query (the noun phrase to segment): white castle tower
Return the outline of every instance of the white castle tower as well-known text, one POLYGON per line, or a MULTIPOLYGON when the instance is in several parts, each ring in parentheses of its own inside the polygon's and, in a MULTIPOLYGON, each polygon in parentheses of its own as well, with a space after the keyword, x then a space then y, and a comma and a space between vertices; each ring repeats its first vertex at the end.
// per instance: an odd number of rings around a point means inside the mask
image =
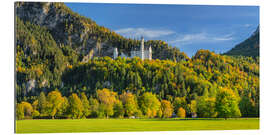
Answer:
POLYGON ((118 56, 118 52, 117 48, 114 48, 113 56, 115 60, 118 56))
POLYGON ((143 61, 144 59, 144 39, 145 38, 141 37, 141 41, 140 52, 140 57, 143 61))
POLYGON ((150 45, 149 50, 149 52, 148 57, 149 55, 149 60, 152 60, 152 49, 150 45))

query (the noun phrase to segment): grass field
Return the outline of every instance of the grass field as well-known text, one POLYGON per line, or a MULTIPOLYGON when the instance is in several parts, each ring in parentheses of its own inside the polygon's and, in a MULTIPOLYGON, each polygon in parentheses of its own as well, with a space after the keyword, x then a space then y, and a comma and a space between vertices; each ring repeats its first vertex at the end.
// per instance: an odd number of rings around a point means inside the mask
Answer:
POLYGON ((81 119, 73 120, 69 119, 65 120, 16 120, 16 133, 56 133, 77 132, 117 132, 140 131, 175 131, 198 130, 234 130, 247 129, 245 130, 252 129, 259 129, 259 118, 244 118, 240 119, 226 119, 228 120, 220 119, 81 119))

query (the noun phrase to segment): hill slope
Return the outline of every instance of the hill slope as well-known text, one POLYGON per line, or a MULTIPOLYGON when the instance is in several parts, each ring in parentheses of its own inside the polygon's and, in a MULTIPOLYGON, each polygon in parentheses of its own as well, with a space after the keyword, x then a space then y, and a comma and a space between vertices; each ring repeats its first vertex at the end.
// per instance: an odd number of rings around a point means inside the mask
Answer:
POLYGON ((256 30, 249 38, 237 45, 229 51, 224 54, 226 55, 230 55, 234 56, 238 55, 247 56, 252 56, 254 57, 259 56, 259 28, 259 26, 256 30))
MULTIPOLYGON (((54 39, 59 46, 61 45, 70 46, 78 53, 82 56, 88 55, 91 51, 93 52, 92 56, 108 56, 112 57, 113 53, 113 48, 118 47, 120 52, 129 53, 132 48, 139 45, 140 41, 132 39, 127 39, 116 33, 107 28, 100 26, 90 19, 80 15, 72 11, 63 3, 50 3, 28 2, 18 2, 15 4, 16 10, 16 14, 19 18, 25 22, 28 21, 36 25, 43 26, 47 28, 54 39)), ((145 42, 146 46, 152 45, 154 59, 170 59, 179 61, 184 58, 188 58, 184 53, 179 51, 179 49, 169 46, 166 42, 158 40, 150 40, 145 42)))

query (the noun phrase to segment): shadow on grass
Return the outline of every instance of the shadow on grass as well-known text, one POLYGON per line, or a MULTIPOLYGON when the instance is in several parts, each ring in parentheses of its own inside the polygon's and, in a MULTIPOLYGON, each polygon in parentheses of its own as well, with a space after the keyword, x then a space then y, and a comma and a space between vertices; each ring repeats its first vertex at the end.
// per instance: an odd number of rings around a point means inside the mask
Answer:
POLYGON ((143 121, 186 121, 201 120, 205 120, 210 121, 208 120, 214 121, 218 121, 233 120, 243 120, 256 119, 260 119, 258 118, 226 118, 228 119, 222 118, 155 118, 151 119, 140 119, 143 121))

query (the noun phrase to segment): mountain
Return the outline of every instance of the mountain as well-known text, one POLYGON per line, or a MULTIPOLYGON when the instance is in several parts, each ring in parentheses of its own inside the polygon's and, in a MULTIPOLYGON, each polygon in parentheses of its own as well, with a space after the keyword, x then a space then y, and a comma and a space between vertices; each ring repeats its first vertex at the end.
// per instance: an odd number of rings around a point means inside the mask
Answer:
MULTIPOLYGON (((52 36, 58 46, 70 46, 74 50, 80 55, 80 60, 90 55, 91 57, 96 56, 107 56, 112 57, 113 53, 113 48, 116 47, 119 49, 119 53, 123 52, 128 55, 133 47, 139 46, 140 42, 139 40, 125 38, 122 36, 109 29, 99 25, 94 21, 89 18, 80 15, 74 12, 70 9, 63 3, 53 3, 45 2, 47 3, 33 2, 16 2, 15 5, 16 12, 16 16, 24 22, 31 22, 32 24, 42 26, 46 28, 52 36)), ((153 50, 153 59, 170 59, 178 61, 184 59, 189 59, 184 53, 179 51, 177 48, 169 46, 166 42, 159 40, 150 40, 145 42, 145 46, 151 45, 153 50)))
POLYGON ((249 38, 237 45, 229 51, 223 54, 228 55, 235 56, 239 55, 246 56, 250 56, 254 57, 259 56, 259 34, 260 36, 259 29, 259 25, 256 30, 249 38))
MULTIPOLYGON (((67 69, 86 61, 96 56, 107 56, 112 57, 113 53, 113 48, 117 47, 120 53, 123 52, 126 54, 133 48, 139 46, 140 40, 128 39, 104 27, 97 24, 89 18, 84 17, 72 11, 63 3, 51 3, 29 2, 16 2, 15 5, 16 21, 15 25, 16 39, 16 90, 17 96, 21 101, 25 95, 29 95, 56 88, 60 88, 63 84, 62 75, 67 69)), ((179 51, 179 49, 169 46, 166 42, 159 40, 149 40, 145 42, 145 46, 152 45, 153 55, 153 59, 166 59, 179 61, 189 59, 184 53, 179 51)))

